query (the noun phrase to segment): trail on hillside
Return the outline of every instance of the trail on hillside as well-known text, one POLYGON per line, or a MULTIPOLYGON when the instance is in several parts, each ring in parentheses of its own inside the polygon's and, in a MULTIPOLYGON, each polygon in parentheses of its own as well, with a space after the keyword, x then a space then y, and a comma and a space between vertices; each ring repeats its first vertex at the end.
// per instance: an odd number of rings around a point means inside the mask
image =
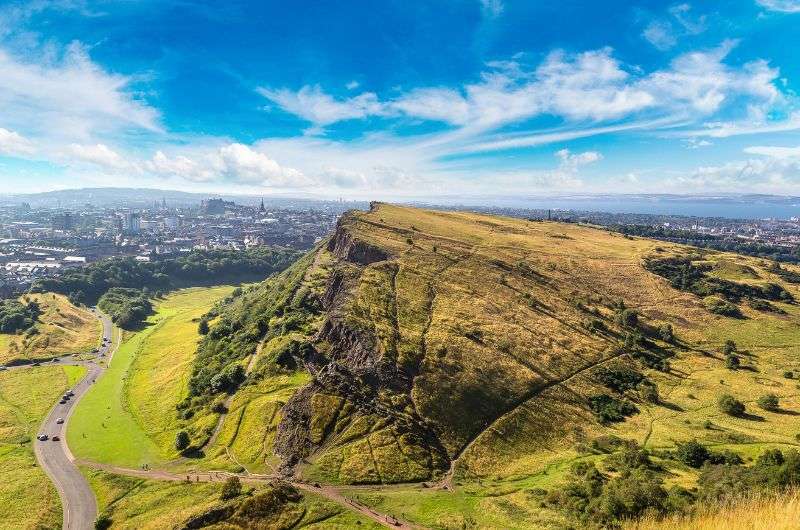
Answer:
POLYGON ((356 512, 386 527, 404 530, 424 530, 423 528, 398 519, 392 515, 382 513, 344 495, 337 486, 313 484, 297 481, 288 481, 276 475, 245 474, 238 474, 225 471, 192 471, 180 474, 158 469, 141 470, 122 467, 82 460, 78 462, 82 465, 113 474, 153 480, 193 483, 223 482, 231 477, 237 477, 243 482, 251 484, 264 484, 280 479, 298 489, 320 496, 338 504, 348 510, 356 512))
MULTIPOLYGON (((229 395, 223 402, 224 411, 220 415, 211 436, 203 445, 200 449, 207 447, 212 447, 216 442, 218 437, 221 432, 224 422, 229 412, 229 409, 232 403, 236 393, 229 395)), ((262 339, 258 344, 256 350, 251 356, 245 371, 245 378, 249 375, 255 367, 266 339, 262 339)))
POLYGON ((532 399, 549 389, 567 382, 589 370, 618 358, 626 353, 623 350, 615 354, 584 366, 568 374, 562 378, 549 381, 543 385, 532 388, 531 391, 522 396, 520 399, 513 403, 511 407, 474 434, 460 450, 452 457, 450 467, 439 483, 438 488, 452 490, 452 481, 455 471, 456 466, 461 458, 481 437, 485 433, 490 430, 494 429, 497 424, 510 416, 532 399))

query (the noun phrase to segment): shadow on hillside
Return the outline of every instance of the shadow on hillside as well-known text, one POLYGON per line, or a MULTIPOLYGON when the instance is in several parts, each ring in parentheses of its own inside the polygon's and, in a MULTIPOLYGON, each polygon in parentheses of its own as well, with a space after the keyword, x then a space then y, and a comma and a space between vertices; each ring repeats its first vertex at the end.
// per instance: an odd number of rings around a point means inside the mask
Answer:
POLYGON ((662 401, 658 403, 665 408, 677 412, 683 412, 685 409, 674 403, 663 401, 662 401))
POLYGON ((795 411, 786 409, 785 409, 780 408, 773 411, 772 412, 783 415, 792 416, 800 416, 800 412, 795 411))
POLYGON ((747 413, 746 412, 738 416, 739 418, 751 421, 763 422, 766 421, 764 417, 755 414, 747 413))

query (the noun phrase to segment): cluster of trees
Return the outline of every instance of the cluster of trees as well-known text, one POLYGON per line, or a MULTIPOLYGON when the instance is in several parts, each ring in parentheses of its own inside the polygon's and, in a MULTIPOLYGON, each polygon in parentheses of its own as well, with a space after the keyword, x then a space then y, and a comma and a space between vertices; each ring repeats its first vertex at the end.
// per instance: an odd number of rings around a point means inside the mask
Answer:
MULTIPOLYGON (((741 316, 740 309, 733 304, 745 299, 751 300, 793 302, 793 296, 781 286, 775 283, 768 283, 761 285, 754 285, 736 282, 715 277, 707 274, 711 269, 711 265, 695 265, 690 257, 666 257, 668 258, 650 259, 645 261, 645 267, 650 271, 669 280, 672 286, 680 290, 692 293, 702 297, 714 297, 709 305, 709 311, 728 316, 741 316)), ((756 308, 761 307, 767 310, 771 310, 773 306, 762 304, 755 304, 756 308)))
POLYGON ((142 324, 145 318, 153 313, 153 308, 148 296, 149 293, 139 289, 116 287, 112 287, 102 295, 98 303, 99 308, 110 316, 113 322, 123 329, 134 329, 142 324))
POLYGON ((313 255, 308 255, 284 272, 254 288, 239 293, 201 319, 198 331, 206 332, 198 348, 189 385, 189 397, 179 405, 179 414, 190 413, 194 407, 208 403, 216 393, 233 391, 244 379, 238 368, 240 361, 254 352, 260 340, 298 331, 302 333, 320 310, 319 303, 306 287, 302 286, 303 277, 313 255), (203 325, 202 321, 217 317, 212 326, 203 325))
POLYGON ((58 277, 37 280, 31 288, 33 292, 56 292, 69 296, 72 303, 95 304, 109 288, 118 287, 141 289, 145 287, 155 291, 190 285, 203 285, 223 283, 230 281, 239 282, 250 279, 261 279, 287 267, 300 255, 297 251, 281 248, 258 247, 242 251, 221 250, 193 251, 184 256, 149 262, 140 262, 128 257, 107 259, 81 268, 66 272, 58 277))
POLYGON ((29 301, 24 304, 15 299, 8 299, 4 300, 0 300, 0 332, 5 333, 15 333, 18 331, 25 330, 33 326, 41 312, 39 305, 34 301, 29 301))
POLYGON ((650 453, 633 442, 615 439, 618 450, 604 459, 599 467, 596 463, 582 462, 574 464, 563 486, 544 493, 544 504, 564 510, 589 527, 617 528, 625 521, 647 515, 666 515, 670 513, 689 513, 697 502, 708 503, 727 502, 735 498, 750 495, 755 491, 780 491, 800 485, 800 452, 793 450, 768 449, 761 454, 753 465, 746 466, 741 456, 731 450, 713 451, 694 439, 678 444, 675 450, 660 456, 701 471, 697 489, 691 491, 679 486, 665 487, 663 477, 669 472, 662 466, 652 461, 650 453))

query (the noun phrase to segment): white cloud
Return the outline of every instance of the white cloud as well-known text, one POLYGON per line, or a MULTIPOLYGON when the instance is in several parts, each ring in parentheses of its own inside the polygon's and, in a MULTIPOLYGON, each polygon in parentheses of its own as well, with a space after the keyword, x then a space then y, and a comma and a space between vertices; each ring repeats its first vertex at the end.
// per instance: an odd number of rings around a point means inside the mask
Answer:
POLYGON ((658 17, 650 20, 642 33, 642 37, 659 50, 665 51, 675 46, 680 38, 699 34, 706 30, 706 15, 693 17, 691 13, 692 6, 688 2, 671 6, 664 17, 658 17))
POLYGON ((294 168, 282 166, 262 152, 240 143, 231 143, 212 149, 202 149, 190 154, 180 154, 170 157, 160 150, 156 152, 152 159, 143 164, 146 170, 158 175, 175 177, 194 182, 228 182, 240 185, 253 185, 283 188, 300 188, 313 184, 313 181, 294 168))
POLYGON ((97 133, 117 133, 121 131, 134 129, 160 132, 159 115, 156 110, 135 98, 129 90, 132 78, 107 72, 93 62, 84 47, 78 43, 72 43, 59 56, 46 55, 31 61, 24 61, 0 48, 0 121, 32 136, 86 139, 97 133))
POLYGON ((800 0, 757 0, 757 4, 768 10, 787 13, 800 13, 800 0))
POLYGON ((112 170, 121 170, 131 165, 116 152, 111 149, 104 144, 87 145, 71 144, 68 149, 68 153, 71 157, 80 161, 87 162, 112 170))
POLYGON ((11 131, 4 128, 0 127, 0 155, 9 155, 13 156, 20 155, 28 155, 33 154, 35 150, 32 142, 15 131, 11 131))
POLYGON ((677 39, 675 35, 671 24, 667 21, 655 20, 649 23, 643 31, 642 36, 655 47, 662 51, 668 50, 677 44, 677 39))
POLYGON ((259 93, 288 112, 296 115, 318 126, 325 126, 336 122, 367 117, 373 115, 381 114, 384 108, 374 93, 366 92, 354 97, 342 100, 337 100, 322 91, 319 86, 306 86, 295 92, 284 89, 275 90, 263 87, 256 89, 259 93))
POLYGON ((349 82, 344 86, 349 90, 353 90, 359 87, 360 83, 355 80, 353 80, 349 82))
POLYGON ((750 154, 761 155, 773 158, 784 159, 796 158, 800 159, 800 146, 794 147, 766 146, 751 146, 744 149, 744 152, 750 154))

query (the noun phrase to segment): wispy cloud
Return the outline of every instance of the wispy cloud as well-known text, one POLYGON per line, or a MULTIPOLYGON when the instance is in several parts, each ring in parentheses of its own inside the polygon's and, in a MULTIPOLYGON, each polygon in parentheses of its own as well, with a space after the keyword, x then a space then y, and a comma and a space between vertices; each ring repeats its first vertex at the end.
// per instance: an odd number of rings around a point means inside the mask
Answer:
POLYGON ((800 13, 800 0, 757 0, 757 4, 766 9, 772 11, 788 13, 800 13))
POLYGON ((671 6, 665 14, 654 18, 649 21, 642 33, 642 37, 662 52, 668 50, 675 46, 681 38, 699 34, 705 31, 707 27, 707 17, 703 15, 692 15, 692 5, 686 3, 671 6))

